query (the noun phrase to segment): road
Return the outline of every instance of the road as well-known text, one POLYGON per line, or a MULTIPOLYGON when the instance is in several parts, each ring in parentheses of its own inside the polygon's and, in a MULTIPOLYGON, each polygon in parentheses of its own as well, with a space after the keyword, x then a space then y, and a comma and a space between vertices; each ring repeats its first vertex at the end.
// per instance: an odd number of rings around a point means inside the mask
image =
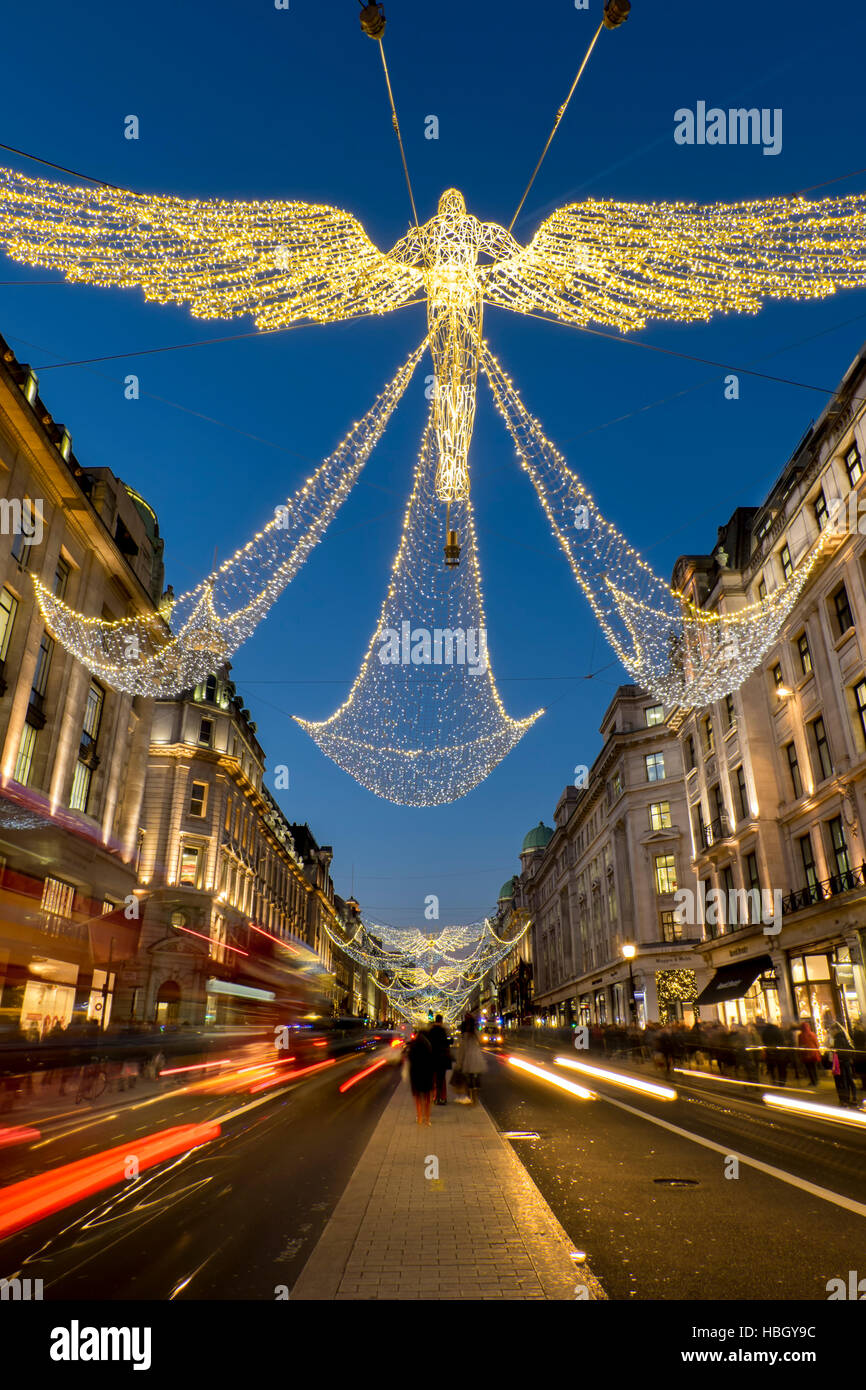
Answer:
MULTIPOLYGON (((676 1074, 669 1079, 679 1096, 674 1102, 656 1099, 553 1066, 553 1052, 524 1048, 514 1052, 593 1090, 597 1100, 579 1100, 491 1055, 482 1100, 499 1130, 537 1133, 537 1139, 512 1139, 513 1147, 572 1241, 584 1253, 611 1300, 827 1299, 827 1281, 855 1270, 866 1275, 866 1130, 772 1112, 751 1088, 676 1074), (784 1172, 789 1181, 729 1160, 736 1153, 784 1172), (814 1184, 861 1208, 860 1213, 820 1197, 799 1184, 814 1184), (669 1124, 692 1137, 672 1132, 669 1124)), ((638 1075, 637 1070, 588 1056, 586 1062, 638 1075)))
POLYGON ((220 1137, 141 1173, 137 1180, 108 1188, 0 1240, 0 1276, 42 1279, 44 1299, 101 1299, 162 1300, 193 1299, 274 1300, 278 1283, 290 1289, 334 1208, 400 1075, 386 1048, 385 1053, 353 1055, 257 1097, 248 1085, 241 1091, 174 1091, 141 1100, 122 1099, 108 1112, 97 1110, 42 1124, 39 1144, 0 1150, 0 1182, 3 1186, 123 1144, 134 1154, 141 1137, 173 1126, 220 1121, 220 1137), (388 1063, 341 1094, 340 1085, 385 1054, 388 1063))

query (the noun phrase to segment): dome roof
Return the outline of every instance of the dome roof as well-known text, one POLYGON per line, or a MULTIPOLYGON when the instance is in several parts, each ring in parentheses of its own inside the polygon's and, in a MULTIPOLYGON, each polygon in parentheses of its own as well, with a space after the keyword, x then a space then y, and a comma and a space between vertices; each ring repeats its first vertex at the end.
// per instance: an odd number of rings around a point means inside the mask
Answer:
POLYGON ((512 900, 514 896, 514 878, 513 876, 503 884, 498 896, 497 901, 512 900))
POLYGON ((521 853, 546 847, 554 833, 553 829, 547 826, 540 820, 538 825, 529 831, 523 841, 521 853))

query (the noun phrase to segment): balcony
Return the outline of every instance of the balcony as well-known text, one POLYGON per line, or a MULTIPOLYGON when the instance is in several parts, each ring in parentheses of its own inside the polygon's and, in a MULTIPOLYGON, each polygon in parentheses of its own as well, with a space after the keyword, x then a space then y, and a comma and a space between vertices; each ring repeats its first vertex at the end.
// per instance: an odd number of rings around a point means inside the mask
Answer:
POLYGON ((857 868, 853 868, 842 871, 826 879, 796 891, 782 900, 782 915, 789 915, 821 902, 866 886, 866 865, 862 864, 857 868))
POLYGON ((701 825, 701 837, 703 850, 707 850, 720 841, 729 837, 732 832, 727 815, 722 815, 707 825, 701 825))

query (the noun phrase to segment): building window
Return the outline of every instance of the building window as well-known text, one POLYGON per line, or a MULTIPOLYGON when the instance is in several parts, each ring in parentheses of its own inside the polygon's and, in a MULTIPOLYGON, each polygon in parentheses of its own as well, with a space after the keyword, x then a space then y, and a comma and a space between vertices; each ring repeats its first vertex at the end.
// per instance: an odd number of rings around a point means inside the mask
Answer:
POLYGON ((181 852, 179 883, 185 886, 200 887, 200 873, 202 856, 200 847, 187 845, 183 845, 181 852))
POLYGON ((663 706, 660 704, 645 708, 645 712, 646 726, 651 727, 661 724, 664 718, 663 706))
POLYGON ((817 899, 818 893, 817 887, 818 883, 817 874, 812 847, 811 836, 807 833, 798 840, 806 887, 807 887, 813 900, 817 899))
POLYGON ((211 940, 209 952, 210 957, 218 962, 224 962, 226 958, 225 944, 227 939, 227 933, 225 919, 219 915, 215 915, 211 928, 211 940))
POLYGON ((682 941, 683 937, 683 925, 677 921, 673 910, 665 910, 660 913, 661 939, 666 942, 682 941))
POLYGON ((658 830, 672 828, 672 824, 670 804, 667 800, 663 802, 655 803, 650 804, 650 822, 652 830, 658 830))
POLYGON ((689 735, 687 741, 687 751, 688 771, 696 769, 696 750, 693 736, 689 735))
POLYGON ((702 721, 702 740, 705 753, 710 756, 714 751, 714 730, 711 716, 706 716, 702 721))
POLYGON ((828 822, 828 828, 833 858, 837 875, 844 876, 850 872, 850 859, 842 821, 841 817, 835 817, 828 822))
POLYGON ((645 763, 647 779, 650 782, 655 782, 661 780, 665 780, 665 766, 663 753, 653 753, 645 755, 645 763))
POLYGON ((204 698, 208 703, 216 703, 217 685, 216 675, 211 675, 206 679, 204 690, 204 698))
POLYGON ((773 682, 776 689, 780 688, 783 684, 783 674, 781 665, 778 663, 773 666, 771 673, 773 682))
POLYGON ((845 464, 849 482, 852 487, 859 481, 863 474, 863 467, 861 458, 857 446, 853 445, 847 452, 845 456, 845 464))
POLYGON ((86 814, 91 789, 92 777, 92 769, 82 762, 76 761, 69 804, 71 809, 86 814))
POLYGON ((198 739, 198 743, 203 746, 212 747, 213 729, 213 720, 206 718, 202 718, 200 724, 198 739))
POLYGON ((616 771, 610 781, 610 798, 612 802, 621 795, 623 790, 621 771, 616 771))
POLYGON ((189 807, 188 815, 196 817, 204 817, 207 800, 207 784, 200 782, 193 782, 191 788, 189 807))
POLYGON ((765 579, 762 577, 758 585, 758 598, 761 602, 767 598, 767 585, 765 579))
POLYGON ((656 887, 657 894, 662 895, 677 892, 677 879, 675 863, 675 857, 672 853, 654 856, 656 887))
POLYGON ((725 924, 729 926, 735 925, 735 915, 732 909, 734 898, 735 885, 732 867, 730 864, 725 864, 721 871, 722 886, 724 897, 723 915, 725 924))
POLYGON ((699 850, 707 847, 707 841, 706 828, 703 813, 702 803, 698 802, 695 808, 695 839, 696 845, 699 850))
POLYGON ((18 601, 8 588, 4 587, 0 593, 0 661, 5 661, 7 654, 18 606, 18 601))
POLYGON ((713 812, 713 821, 720 834, 724 832, 724 827, 723 823, 725 816, 725 809, 720 784, 716 782, 709 791, 713 812))
POLYGON ((812 722, 811 727, 817 759, 817 763, 820 770, 822 780, 832 776, 833 768, 823 718, 819 717, 812 722))
POLYGON ((32 685, 32 692, 41 701, 44 697, 46 691, 48 678, 55 642, 47 633, 43 633, 37 658, 37 662, 32 685))
POLYGON ((58 558, 53 584, 53 591, 56 597, 62 600, 65 596, 67 586, 70 573, 70 565, 62 556, 58 558))
POLYGON ((88 692, 83 727, 83 732, 89 741, 95 743, 98 738, 102 715, 104 700, 104 692, 98 684, 92 682, 88 692))
POLYGON ((761 913, 761 886, 756 855, 751 853, 746 856, 746 867, 749 891, 749 920, 753 925, 761 913))
POLYGON ((800 798, 803 794, 802 780, 795 742, 791 741, 785 746, 785 750, 788 763, 794 800, 800 798))
POLYGON ((779 558, 780 560, 784 579, 788 580, 793 573, 793 565, 789 547, 786 542, 781 549, 779 558))
POLYGON ((803 631, 796 640, 797 649, 801 666, 802 673, 805 675, 812 674, 813 668, 811 654, 807 634, 803 631))
POLYGON ((854 688, 854 698, 862 733, 866 741, 866 679, 862 679, 854 688))
POLYGON ((225 832, 230 833, 231 829, 232 807, 232 802, 231 798, 227 793, 225 806, 224 827, 225 832))
POLYGON ((28 723, 23 726, 14 774, 14 781, 23 786, 28 786, 31 774, 37 736, 37 731, 28 723))
POLYGON ((729 730, 735 726, 736 722, 736 713, 734 701, 732 694, 728 694, 725 698, 725 712, 726 730, 729 730))
POLYGON ((52 877, 45 877, 41 905, 42 910, 52 915, 69 919, 72 915, 75 893, 75 886, 52 877))
POLYGON ((828 523, 829 515, 825 494, 822 487, 819 491, 814 503, 814 512, 816 520, 820 530, 824 529, 828 523))
POLYGON ((749 806, 744 768, 741 763, 734 771, 733 778, 734 799, 738 820, 745 820, 749 815, 749 806))
POLYGON ((854 626, 854 622, 845 584, 841 583, 832 596, 834 607, 837 630, 840 637, 854 626))

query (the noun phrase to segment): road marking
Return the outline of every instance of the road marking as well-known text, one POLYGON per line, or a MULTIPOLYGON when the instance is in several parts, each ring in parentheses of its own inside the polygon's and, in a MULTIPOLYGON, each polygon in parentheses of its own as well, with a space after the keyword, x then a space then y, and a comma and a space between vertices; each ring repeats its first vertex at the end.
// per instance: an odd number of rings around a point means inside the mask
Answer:
POLYGON ((726 1157, 733 1157, 742 1163, 792 1186, 862 1217, 866 1217, 866 1205, 800 1178, 774 1166, 746 1155, 696 1134, 661 1118, 651 1115, 623 1102, 600 1094, 599 1099, 607 1103, 720 1154, 726 1157))

